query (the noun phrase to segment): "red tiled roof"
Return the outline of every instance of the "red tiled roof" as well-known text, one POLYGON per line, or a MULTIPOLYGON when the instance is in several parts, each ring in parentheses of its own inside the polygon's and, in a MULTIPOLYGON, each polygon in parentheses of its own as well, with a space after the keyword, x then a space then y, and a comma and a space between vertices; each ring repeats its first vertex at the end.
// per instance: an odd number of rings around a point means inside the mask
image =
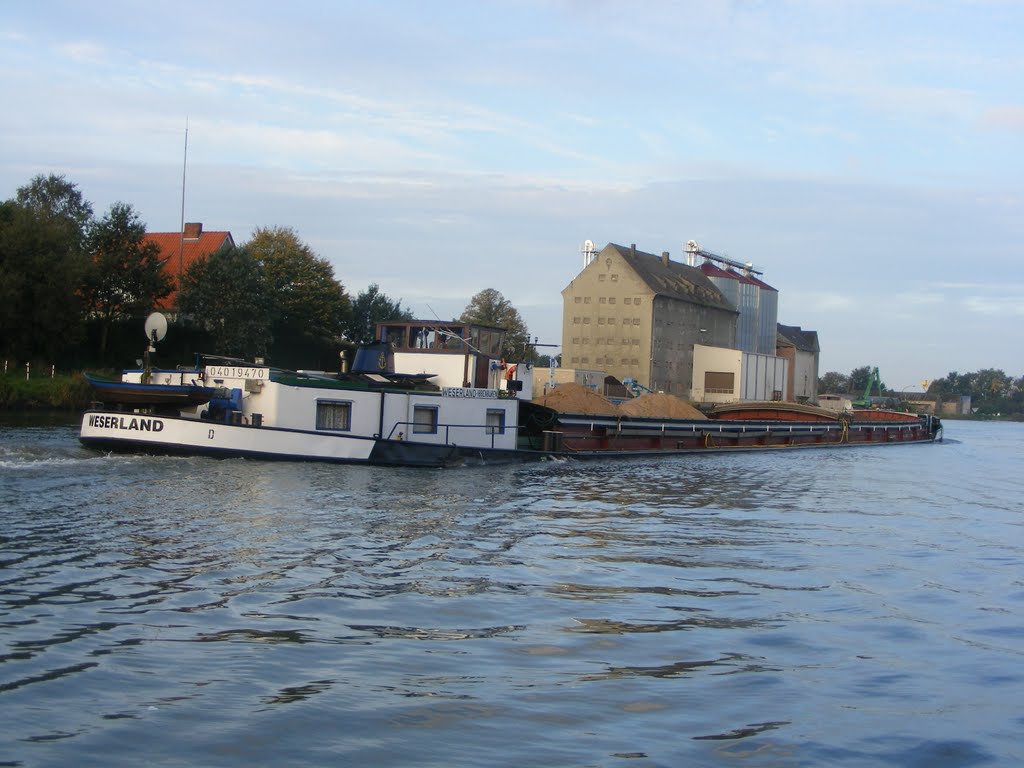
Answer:
POLYGON ((157 245, 161 249, 158 257, 165 273, 172 278, 174 289, 166 298, 158 302, 158 309, 176 309, 179 272, 183 273, 195 262, 214 253, 224 246, 234 248, 235 244, 229 231, 202 231, 201 224, 186 224, 184 240, 179 232, 147 233, 146 240, 157 245), (179 252, 181 256, 179 271, 179 252))
POLYGON ((710 262, 704 262, 698 267, 702 273, 709 277, 716 277, 733 278, 736 276, 710 262))
POLYGON ((752 284, 766 290, 777 291, 776 289, 756 277, 752 275, 743 274, 731 268, 727 269, 723 269, 710 262, 704 262, 698 267, 707 277, 717 277, 721 278, 734 279, 742 283, 752 284))

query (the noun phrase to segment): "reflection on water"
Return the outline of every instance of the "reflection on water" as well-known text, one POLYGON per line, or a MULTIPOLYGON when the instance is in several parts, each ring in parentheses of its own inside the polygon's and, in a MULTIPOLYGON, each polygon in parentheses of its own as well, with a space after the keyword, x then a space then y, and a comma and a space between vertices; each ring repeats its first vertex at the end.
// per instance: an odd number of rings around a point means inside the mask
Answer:
POLYGON ((71 424, 0 424, 0 705, 0 760, 11 765, 203 764, 541 765, 820 764, 959 765, 1018 762, 1020 718, 1005 702, 1024 700, 1022 603, 1024 432, 1019 425, 956 424, 959 442, 942 445, 471 468, 441 471, 100 455, 78 447, 71 424))

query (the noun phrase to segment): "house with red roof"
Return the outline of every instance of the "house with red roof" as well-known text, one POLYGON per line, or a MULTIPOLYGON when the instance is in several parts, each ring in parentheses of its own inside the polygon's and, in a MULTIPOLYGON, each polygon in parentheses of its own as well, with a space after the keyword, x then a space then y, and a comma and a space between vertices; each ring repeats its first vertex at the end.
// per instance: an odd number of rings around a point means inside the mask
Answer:
POLYGON ((235 249, 235 244, 230 231, 204 231, 202 223, 185 223, 183 232, 147 233, 146 240, 157 245, 160 250, 158 257, 163 271, 172 278, 174 288, 171 293, 157 304, 157 308, 172 313, 177 310, 177 291, 181 275, 194 263, 213 254, 222 248, 235 249))

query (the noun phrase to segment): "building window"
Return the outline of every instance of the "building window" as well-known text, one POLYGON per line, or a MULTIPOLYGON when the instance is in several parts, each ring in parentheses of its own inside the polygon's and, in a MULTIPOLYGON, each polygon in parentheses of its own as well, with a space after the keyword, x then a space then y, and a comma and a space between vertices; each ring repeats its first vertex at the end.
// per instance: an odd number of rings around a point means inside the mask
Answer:
POLYGON ((617 320, 613 317, 609 317, 611 318, 608 318, 608 324, 610 325, 614 325, 616 321, 617 320))
POLYGON ((592 319, 588 316, 582 318, 584 319, 582 320, 583 324, 590 324, 590 319, 592 319))
POLYGON ((616 274, 612 274, 610 279, 611 279, 612 282, 617 282, 618 280, 618 275, 616 274))
POLYGON ((580 324, 580 317, 578 316, 574 316, 573 319, 573 324, 580 324))
POLYGON ((574 297, 574 303, 576 303, 578 304, 582 302, 582 297, 578 296, 574 297))
POLYGON ((615 304, 616 302, 616 296, 615 298, 614 296, 609 298, 609 304, 615 304))
POLYGON ((637 297, 636 296, 633 300, 633 304, 636 305, 640 305, 641 303, 641 298, 637 297))
POLYGON ((625 297, 624 300, 624 304, 628 304, 627 305, 632 303, 632 299, 629 297, 625 297))
POLYGON ((486 434, 490 435, 499 434, 505 434, 505 409, 488 409, 486 415, 486 434))
POLYGON ((706 393, 730 394, 734 393, 734 384, 735 374, 732 372, 719 372, 707 371, 705 374, 704 388, 706 393))
POLYGON ((602 273, 598 275, 598 281, 602 281, 601 282, 605 281, 606 277, 606 275, 602 273))
POLYGON ((605 323, 606 321, 604 317, 599 317, 598 320, 598 325, 605 325, 605 323))
POLYGON ((584 304, 590 304, 591 302, 591 297, 589 296, 585 296, 584 299, 584 304))
POLYGON ((640 318, 636 317, 632 319, 632 324, 635 326, 639 326, 641 322, 640 318))
POLYGON ((348 401, 335 401, 317 400, 316 405, 316 430, 351 431, 351 419, 352 403, 348 401))
POLYGON ((603 296, 599 298, 599 302, 600 304, 604 304, 607 302, 607 298, 603 296))
POLYGON ((434 406, 415 406, 413 413, 413 432, 423 434, 436 434, 438 430, 438 408, 434 406))
POLYGON ((574 344, 579 344, 580 342, 580 337, 573 337, 572 342, 574 344))

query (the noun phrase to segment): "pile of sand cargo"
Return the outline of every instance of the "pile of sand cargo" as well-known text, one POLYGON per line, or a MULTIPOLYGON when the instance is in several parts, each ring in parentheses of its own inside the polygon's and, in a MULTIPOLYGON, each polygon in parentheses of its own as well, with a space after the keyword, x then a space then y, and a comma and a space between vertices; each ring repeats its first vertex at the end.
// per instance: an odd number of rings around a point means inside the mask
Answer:
POLYGON ((609 415, 616 416, 620 415, 619 407, 594 391, 580 384, 571 382, 557 385, 546 395, 536 399, 538 403, 561 413, 593 415, 609 415))
POLYGON ((652 418, 679 419, 706 419, 705 415, 688 402, 670 394, 662 393, 653 393, 644 395, 617 405, 594 391, 577 383, 564 383, 556 386, 545 396, 538 398, 536 402, 560 413, 592 415, 628 416, 652 418))
POLYGON ((622 403, 619 408, 623 415, 639 417, 682 419, 706 419, 705 415, 688 402, 670 394, 664 393, 650 393, 622 403))

